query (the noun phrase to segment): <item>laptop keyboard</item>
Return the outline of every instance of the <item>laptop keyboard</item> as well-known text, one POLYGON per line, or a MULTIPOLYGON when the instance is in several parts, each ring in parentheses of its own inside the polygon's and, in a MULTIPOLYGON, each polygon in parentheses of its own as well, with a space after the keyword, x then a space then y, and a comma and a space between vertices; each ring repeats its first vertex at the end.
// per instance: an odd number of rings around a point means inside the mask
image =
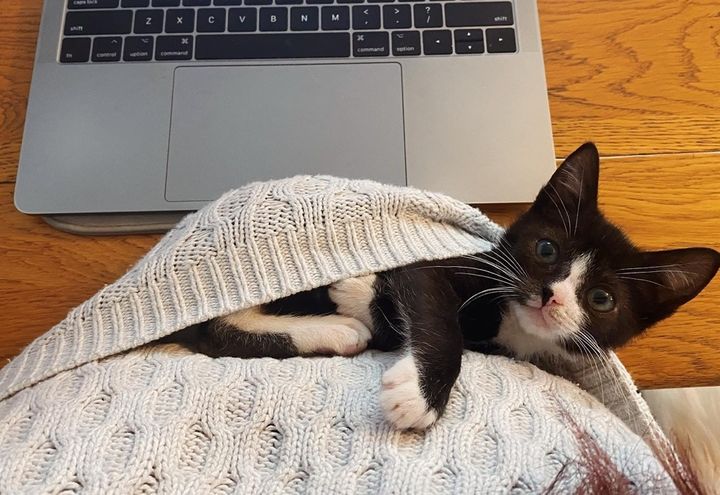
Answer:
POLYGON ((511 53, 517 51, 512 2, 507 1, 341 0, 68 0, 59 59, 63 63, 178 61, 371 57, 397 57, 453 55, 481 55, 487 53, 511 53))

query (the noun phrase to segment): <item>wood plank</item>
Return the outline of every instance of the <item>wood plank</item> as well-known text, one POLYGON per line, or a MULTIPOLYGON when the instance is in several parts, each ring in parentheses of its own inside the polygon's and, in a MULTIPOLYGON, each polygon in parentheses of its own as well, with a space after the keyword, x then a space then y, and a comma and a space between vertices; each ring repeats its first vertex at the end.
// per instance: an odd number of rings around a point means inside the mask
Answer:
POLYGON ((538 0, 555 141, 558 156, 565 156, 582 141, 595 140, 604 155, 637 154, 720 150, 720 31, 720 7, 717 0, 622 0, 595 2, 590 1, 538 0))
MULTIPOLYGON (((0 277, 0 298, 4 320, 3 337, 0 341, 0 358, 9 359, 34 338, 62 319, 69 310, 121 275, 155 243, 159 236, 81 237, 57 232, 38 219, 20 214, 11 207, 12 185, 0 185, 0 246, 4 254, 0 277)), ((667 156, 655 158, 639 157, 603 161, 601 192, 601 202, 609 217, 621 225, 638 244, 653 249, 700 245, 720 248, 720 194, 717 186, 718 156, 667 156)), ((650 330, 646 337, 639 339, 620 354, 641 387, 658 387, 720 385, 720 305, 720 280, 715 279, 704 293, 671 319, 650 330)), ((520 206, 497 205, 482 207, 496 221, 507 224, 524 209, 520 206)))
MULTIPOLYGON (((636 0, 596 2, 573 2, 566 0, 539 0, 546 67, 557 154, 562 157, 585 140, 596 140, 604 155, 633 154, 719 150, 720 122, 720 36, 719 9, 715 0, 636 0)), ((4 0, 0 13, 0 182, 14 182, 42 0, 4 0)))
POLYGON ((25 113, 36 44, 37 32, 40 16, 42 0, 3 0, 0 10, 0 182, 14 182, 19 155, 25 117, 25 113))

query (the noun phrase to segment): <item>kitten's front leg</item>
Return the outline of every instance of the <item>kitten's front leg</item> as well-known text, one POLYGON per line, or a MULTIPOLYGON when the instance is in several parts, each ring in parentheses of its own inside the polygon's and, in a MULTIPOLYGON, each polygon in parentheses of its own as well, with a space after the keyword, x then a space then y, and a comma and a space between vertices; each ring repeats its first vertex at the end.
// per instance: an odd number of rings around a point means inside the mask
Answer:
POLYGON ((463 341, 457 315, 458 297, 442 273, 420 273, 409 270, 400 274, 390 283, 395 294, 398 312, 405 326, 406 338, 406 355, 383 375, 380 402, 386 418, 396 427, 402 429, 425 429, 434 423, 444 412, 452 388, 459 374, 463 349, 463 341))

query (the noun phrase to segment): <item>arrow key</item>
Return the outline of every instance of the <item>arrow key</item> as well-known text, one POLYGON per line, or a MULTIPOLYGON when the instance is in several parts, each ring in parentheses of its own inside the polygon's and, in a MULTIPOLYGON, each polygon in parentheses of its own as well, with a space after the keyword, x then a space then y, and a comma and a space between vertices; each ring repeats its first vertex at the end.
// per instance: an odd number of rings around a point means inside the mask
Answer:
POLYGON ((122 37, 96 37, 93 42, 91 60, 94 62, 115 62, 120 60, 122 49, 122 37))
POLYGON ((458 54, 471 54, 484 53, 484 44, 482 40, 478 41, 469 41, 471 42, 463 41, 455 41, 455 52, 458 54))
POLYGON ((383 5, 383 17, 384 27, 387 29, 401 29, 410 28, 412 24, 412 15, 410 5, 397 5, 383 5))
POLYGON ((422 32, 423 38, 424 53, 427 55, 443 55, 452 54, 452 42, 451 31, 447 30, 426 30, 422 32))
POLYGON ((484 38, 482 29, 458 29, 454 31, 454 38, 456 43, 459 42, 464 41, 468 42, 473 41, 478 41, 482 42, 484 38))

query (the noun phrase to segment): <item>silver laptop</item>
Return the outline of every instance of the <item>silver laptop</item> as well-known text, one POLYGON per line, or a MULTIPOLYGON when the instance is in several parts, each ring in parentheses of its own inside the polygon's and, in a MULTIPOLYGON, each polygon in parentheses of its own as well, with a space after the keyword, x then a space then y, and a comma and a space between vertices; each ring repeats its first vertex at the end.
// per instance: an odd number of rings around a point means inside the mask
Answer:
POLYGON ((320 174, 369 179, 444 192, 470 203, 530 201, 553 170, 554 158, 536 0, 490 1, 274 0, 45 0, 15 195, 16 207, 24 212, 38 214, 183 211, 196 209, 230 189, 252 181, 304 174, 320 174))

